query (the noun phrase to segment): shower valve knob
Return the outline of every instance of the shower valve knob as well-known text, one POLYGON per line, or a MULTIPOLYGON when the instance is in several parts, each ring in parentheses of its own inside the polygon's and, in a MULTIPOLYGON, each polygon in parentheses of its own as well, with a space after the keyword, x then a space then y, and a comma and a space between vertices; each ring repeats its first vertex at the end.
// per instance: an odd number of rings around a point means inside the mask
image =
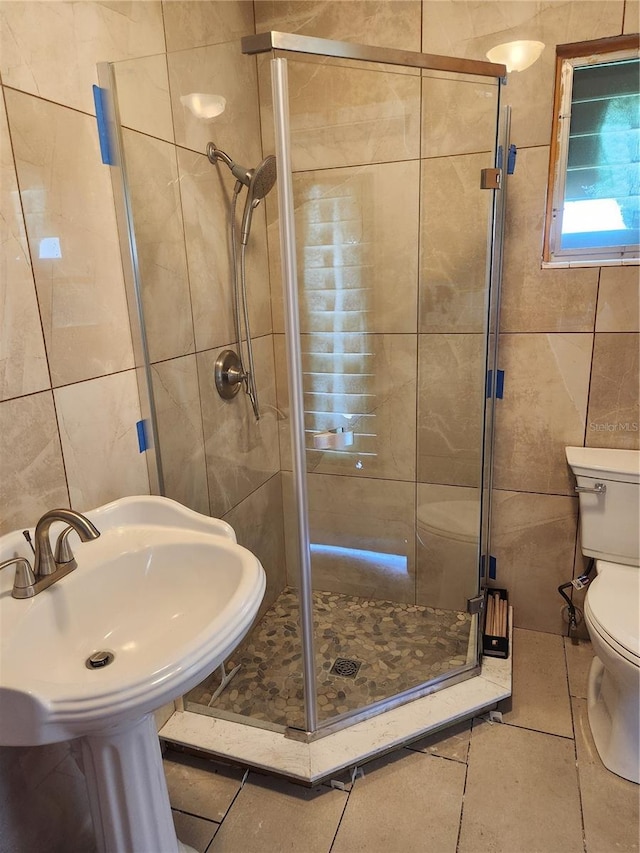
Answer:
POLYGON ((242 383, 247 377, 242 365, 241 359, 235 351, 231 350, 224 350, 216 360, 214 370, 214 376, 216 387, 220 396, 225 399, 232 399, 239 391, 242 383))

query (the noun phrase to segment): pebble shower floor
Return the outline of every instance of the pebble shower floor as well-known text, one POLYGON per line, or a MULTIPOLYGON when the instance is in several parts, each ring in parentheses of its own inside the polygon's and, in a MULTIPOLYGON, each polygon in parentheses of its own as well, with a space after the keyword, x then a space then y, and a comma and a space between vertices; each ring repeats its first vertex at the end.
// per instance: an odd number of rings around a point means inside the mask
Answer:
MULTIPOLYGON (((318 718, 322 720, 360 708, 399 693, 467 663, 471 618, 467 613, 424 606, 361 598, 334 593, 315 591, 313 595, 318 705, 318 718), (355 679, 329 672, 338 657, 361 663, 355 679)), ((185 697, 189 710, 202 712, 211 708, 281 725, 304 728, 303 689, 297 591, 286 588, 227 662, 227 672, 240 664, 240 669, 218 698, 211 698, 221 681, 218 670, 185 697)))

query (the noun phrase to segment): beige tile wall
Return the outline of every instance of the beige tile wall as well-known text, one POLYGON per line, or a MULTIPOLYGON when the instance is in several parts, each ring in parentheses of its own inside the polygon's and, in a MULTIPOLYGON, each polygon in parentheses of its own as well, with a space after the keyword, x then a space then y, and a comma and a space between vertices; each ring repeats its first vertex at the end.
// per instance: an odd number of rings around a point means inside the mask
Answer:
POLYGON ((478 487, 480 478, 483 410, 484 406, 484 343, 482 334, 433 334, 419 335, 418 388, 418 442, 417 470, 419 482, 478 487))
POLYGON ((422 31, 422 51, 484 60, 487 49, 501 43, 521 39, 540 40, 546 45, 539 60, 529 70, 511 74, 505 96, 505 102, 513 105, 512 140, 519 148, 549 145, 556 44, 599 38, 619 34, 622 30, 624 0, 575 0, 571 3, 554 0, 517 0, 511 3, 500 0, 446 0, 423 0, 422 31))
POLYGON ((167 51, 170 52, 236 40, 243 36, 254 32, 254 10, 252 0, 237 0, 233 2, 220 2, 220 0, 185 0, 185 2, 163 2, 163 10, 167 51))
MULTIPOLYGON (((230 400, 221 399, 214 384, 215 362, 222 349, 235 345, 231 252, 229 231, 230 207, 236 181, 224 164, 212 165, 204 154, 207 142, 213 141, 239 163, 254 167, 261 160, 256 61, 241 54, 238 37, 253 30, 252 4, 169 4, 164 7, 168 53, 142 59, 138 75, 134 59, 116 64, 115 73, 119 101, 125 104, 123 141, 152 374, 166 494, 201 512, 232 517, 239 541, 259 554, 268 576, 267 607, 285 583, 280 486, 280 466, 270 292, 264 205, 256 211, 246 258, 247 289, 261 417, 256 422, 247 396, 242 393, 230 400), (209 121, 196 117, 185 104, 185 97, 194 92, 212 92, 225 99, 225 112, 209 121), (173 124, 166 125, 167 110, 173 124)), ((240 216, 247 193, 241 193, 236 218, 240 216)))
POLYGON ((241 55, 238 39, 204 47, 185 49, 167 55, 176 144, 197 152, 203 152, 208 142, 213 139, 219 147, 227 151, 234 160, 248 167, 259 162, 262 157, 257 96, 257 78, 255 61, 241 55), (211 92, 213 87, 213 94, 224 96, 227 108, 212 122, 203 122, 182 104, 179 97, 195 92, 211 92))
POLYGON ((267 587, 259 614, 256 618, 270 608, 286 584, 286 568, 283 556, 285 551, 282 505, 282 493, 281 474, 277 473, 261 485, 223 516, 233 527, 240 543, 254 553, 267 568, 267 587))
MULTIPOLYGON (((502 292, 500 327, 503 333, 553 332, 592 332, 598 290, 599 268, 559 269, 541 269, 540 258, 549 153, 548 145, 519 149, 515 174, 509 179, 507 220, 505 225, 504 276, 502 292)), ((513 114, 517 115, 518 107, 513 105, 513 114)))
POLYGON ((126 16, 102 3, 5 3, 0 7, 2 104, 1 114, 3 258, 0 302, 2 306, 0 419, 4 422, 0 477, 2 484, 1 532, 34 524, 41 513, 55 504, 86 509, 124 494, 149 491, 145 462, 138 449, 135 426, 140 414, 109 172, 100 162, 91 88, 96 79, 96 62, 164 51, 161 3, 131 4, 126 16))
MULTIPOLYGON (((297 272, 300 285, 301 312, 301 331, 333 332, 335 318, 328 312, 339 310, 350 311, 341 318, 341 331, 381 333, 416 333, 417 271, 417 246, 419 218, 419 160, 414 160, 307 171, 294 174, 294 211, 297 243, 300 247, 297 272)), ((268 215, 269 255, 272 281, 279 282, 281 278, 277 206, 269 196, 268 215)), ((278 332, 284 331, 281 287, 273 287, 274 326, 278 332)))
POLYGON ((194 354, 155 363, 152 369, 152 380, 160 443, 163 454, 162 459, 165 488, 168 495, 196 511, 209 514, 209 498, 200 395, 196 358, 194 354))
POLYGON ((125 127, 171 142, 175 141, 169 89, 167 58, 164 53, 150 56, 118 61, 117 96, 121 124, 125 127))
POLYGON ((193 320, 189 307, 190 295, 176 151, 175 145, 134 131, 123 130, 123 144, 134 225, 149 355, 151 363, 195 352, 193 320))
MULTIPOLYGON (((415 487, 412 482, 312 473, 307 476, 310 539, 313 543, 361 551, 372 551, 396 556, 397 571, 382 562, 374 565, 357 555, 312 554, 312 582, 315 589, 335 591, 350 595, 412 603, 415 599, 415 544, 413 520, 415 516, 415 487)), ((298 586, 297 530, 292 475, 288 472, 282 472, 288 580, 290 586, 298 586)))
POLYGON ((420 50, 420 23, 421 0, 394 0, 393 4, 382 0, 354 0, 348 3, 336 3, 331 0, 316 0, 312 3, 302 0, 259 0, 255 3, 256 33, 271 29, 325 38, 349 41, 416 51, 420 50))
MULTIPOLYGON (((293 170, 299 171, 395 161, 418 158, 420 149, 420 79, 416 76, 351 67, 345 76, 345 69, 339 66, 293 61, 288 67, 290 117, 292 145, 291 157, 293 170), (315 105, 309 112, 308 103, 315 105)), ((268 64, 260 63, 261 116, 264 149, 273 150, 273 121, 268 64)))
POLYGON ((5 95, 12 144, 52 383, 55 387, 134 367, 120 261, 114 210, 110 195, 110 174, 101 163, 94 118, 81 112, 12 90, 7 88, 5 95))
POLYGON ((416 523, 417 563, 421 570, 416 575, 416 603, 431 606, 435 600, 441 608, 464 611, 468 599, 476 595, 477 575, 477 532, 480 521, 480 508, 479 489, 454 485, 444 485, 428 483, 418 483, 417 490, 416 523), (451 532, 443 536, 443 522, 448 525, 451 532))
MULTIPOLYGON (((487 232, 490 214, 491 194, 480 189, 478 174, 490 162, 488 152, 445 156, 435 153, 421 162, 420 270, 419 285, 419 331, 425 333, 472 333, 482 335, 485 319, 487 232), (452 216, 456 220, 452 228, 452 216)), ((487 115, 491 115, 494 123, 497 107, 497 89, 486 86, 484 105, 487 115)), ((482 137, 476 129, 475 144, 478 148, 492 144, 492 134, 481 123, 482 137)), ((457 125, 450 119, 444 140, 457 140, 461 130, 459 118, 457 125)), ((467 84, 441 80, 425 82, 447 84, 451 99, 467 84)))
POLYGON ((165 44, 161 3, 156 0, 144 3, 72 2, 3 2, 1 11, 0 64, 3 85, 27 92, 57 104, 62 104, 87 113, 94 113, 91 85, 96 82, 96 62, 115 61, 161 53, 165 44))
POLYGON ((640 413, 638 403, 640 334, 627 332, 613 333, 598 333, 595 336, 587 426, 586 445, 596 447, 613 447, 625 449, 638 449, 638 432, 640 420, 640 413))
POLYGON ((0 303, 3 309, 0 342, 0 399, 6 399, 43 390, 50 386, 50 382, 36 295, 35 286, 21 207, 3 97, 0 101, 0 144, 1 172, 0 193, 1 215, 2 275, 0 279, 0 303))

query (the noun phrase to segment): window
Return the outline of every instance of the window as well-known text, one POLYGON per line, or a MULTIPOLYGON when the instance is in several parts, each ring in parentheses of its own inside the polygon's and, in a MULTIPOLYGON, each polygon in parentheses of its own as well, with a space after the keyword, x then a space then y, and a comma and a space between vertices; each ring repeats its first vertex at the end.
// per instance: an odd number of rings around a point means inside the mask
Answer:
POLYGON ((638 263, 640 256, 640 54, 638 35, 557 46, 556 78, 543 263, 550 266, 584 266, 593 264, 638 263))

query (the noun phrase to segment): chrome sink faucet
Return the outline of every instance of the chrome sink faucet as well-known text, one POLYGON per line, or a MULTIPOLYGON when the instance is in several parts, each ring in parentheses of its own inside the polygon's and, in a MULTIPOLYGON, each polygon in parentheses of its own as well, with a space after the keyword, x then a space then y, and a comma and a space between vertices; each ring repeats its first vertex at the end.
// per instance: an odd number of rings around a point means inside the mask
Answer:
POLYGON ((15 557, 0 563, 0 570, 15 563, 16 569, 12 597, 20 599, 31 598, 75 569, 77 564, 68 542, 68 536, 73 529, 78 535, 83 543, 98 538, 100 533, 90 520, 78 512, 68 509, 53 509, 44 514, 37 523, 35 530, 35 553, 33 570, 27 558, 15 557), (51 547, 49 532, 51 525, 59 521, 65 522, 68 526, 58 536, 54 553, 51 547))

